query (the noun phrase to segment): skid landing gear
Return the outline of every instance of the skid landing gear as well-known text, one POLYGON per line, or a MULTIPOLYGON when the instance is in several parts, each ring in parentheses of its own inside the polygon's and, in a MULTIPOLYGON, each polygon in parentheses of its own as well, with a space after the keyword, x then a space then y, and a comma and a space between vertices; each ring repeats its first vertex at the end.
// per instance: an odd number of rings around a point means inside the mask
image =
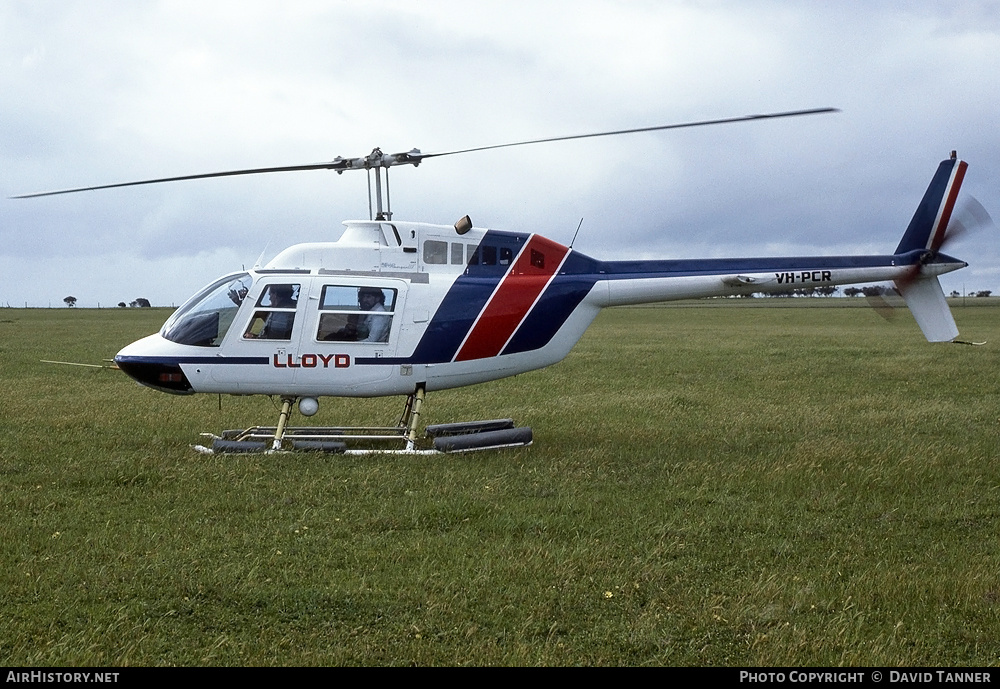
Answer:
POLYGON ((287 425, 296 397, 283 397, 277 427, 256 426, 243 430, 226 430, 220 436, 206 433, 201 435, 212 442, 210 446, 196 445, 194 449, 205 454, 226 453, 262 453, 292 451, 306 451, 355 455, 386 453, 391 454, 426 455, 525 446, 532 444, 532 430, 528 427, 516 427, 512 419, 504 419, 431 425, 426 427, 422 437, 418 432, 420 415, 426 394, 424 385, 420 385, 407 399, 399 422, 394 426, 372 427, 295 427, 287 425))

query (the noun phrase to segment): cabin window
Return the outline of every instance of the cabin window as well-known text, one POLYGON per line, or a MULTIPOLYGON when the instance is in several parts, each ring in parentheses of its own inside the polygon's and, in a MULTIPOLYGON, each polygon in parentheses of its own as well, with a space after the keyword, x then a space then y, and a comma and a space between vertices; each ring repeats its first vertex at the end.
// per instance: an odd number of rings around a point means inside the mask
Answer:
POLYGON ((336 341, 382 343, 388 342, 398 292, 394 289, 366 286, 325 285, 323 288, 319 306, 320 314, 316 339, 322 341, 336 341))
POLYGON ((244 333, 244 339, 287 340, 291 339, 300 287, 298 284, 271 284, 264 289, 256 305, 258 307, 244 333))
POLYGON ((483 266, 509 265, 513 262, 514 252, 511 248, 487 245, 473 246, 469 245, 469 253, 470 251, 468 265, 485 265, 483 266))
POLYGON ((206 347, 216 347, 220 346, 252 284, 252 279, 247 273, 225 277, 207 287, 181 307, 167 320, 160 333, 166 339, 179 344, 206 347))
POLYGON ((426 264, 448 264, 448 243, 444 241, 430 240, 424 241, 423 255, 423 259, 426 264))
POLYGON ((451 264, 456 265, 463 265, 465 262, 464 256, 465 250, 465 245, 462 243, 451 243, 451 264))

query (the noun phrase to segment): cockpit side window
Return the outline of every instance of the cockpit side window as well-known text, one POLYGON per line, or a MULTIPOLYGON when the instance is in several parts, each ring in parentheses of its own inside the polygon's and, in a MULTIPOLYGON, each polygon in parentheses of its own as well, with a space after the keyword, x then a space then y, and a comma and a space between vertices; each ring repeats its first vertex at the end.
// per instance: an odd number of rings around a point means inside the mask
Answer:
POLYGON ((244 273, 225 277, 207 287, 181 307, 167 320, 160 333, 166 339, 179 344, 206 347, 216 347, 220 346, 252 284, 252 279, 249 274, 244 273))
POLYGON ((364 286, 324 285, 320 301, 320 316, 316 339, 322 341, 334 341, 384 343, 388 342, 396 303, 397 293, 396 289, 364 286))
POLYGON ((251 339, 286 340, 291 339, 300 288, 299 284, 270 284, 263 290, 257 304, 257 309, 244 333, 244 338, 251 339))

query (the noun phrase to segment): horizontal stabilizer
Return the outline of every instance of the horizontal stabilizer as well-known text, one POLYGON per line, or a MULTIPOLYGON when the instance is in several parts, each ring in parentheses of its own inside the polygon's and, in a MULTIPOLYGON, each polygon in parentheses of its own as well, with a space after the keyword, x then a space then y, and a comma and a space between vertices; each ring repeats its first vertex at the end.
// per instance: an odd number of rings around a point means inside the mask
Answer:
POLYGON ((946 301, 940 282, 936 276, 918 278, 904 285, 896 284, 906 303, 927 340, 931 342, 945 342, 955 340, 959 332, 946 301))

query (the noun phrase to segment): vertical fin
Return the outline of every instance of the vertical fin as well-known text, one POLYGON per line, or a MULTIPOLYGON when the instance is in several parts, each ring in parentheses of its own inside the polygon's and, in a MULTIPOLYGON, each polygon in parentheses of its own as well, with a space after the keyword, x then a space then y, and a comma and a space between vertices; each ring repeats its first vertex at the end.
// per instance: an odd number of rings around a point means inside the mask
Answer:
POLYGON ((943 240, 968 164, 958 160, 954 152, 951 158, 942 161, 914 214, 894 254, 901 254, 916 250, 936 250, 943 240))

